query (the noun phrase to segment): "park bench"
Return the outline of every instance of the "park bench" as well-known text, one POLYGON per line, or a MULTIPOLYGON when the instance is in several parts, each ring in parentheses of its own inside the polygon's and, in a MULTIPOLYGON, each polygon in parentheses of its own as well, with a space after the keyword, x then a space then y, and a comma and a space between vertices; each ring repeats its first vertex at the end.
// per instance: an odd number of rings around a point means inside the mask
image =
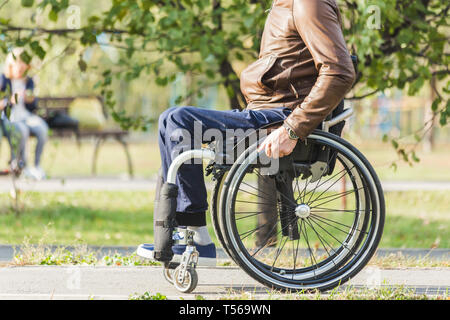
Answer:
MULTIPOLYGON (((50 125, 52 132, 52 137, 66 137, 75 136, 79 146, 82 139, 89 138, 94 139, 95 143, 92 159, 92 165, 91 169, 92 175, 97 175, 97 162, 100 149, 103 143, 109 139, 111 139, 119 143, 122 147, 126 156, 129 176, 133 177, 134 173, 132 161, 127 141, 126 139, 130 132, 124 130, 112 128, 100 129, 84 129, 77 126, 70 126, 66 127, 62 126, 53 127, 50 125)), ((96 98, 101 104, 104 117, 107 118, 107 115, 102 98, 97 96, 75 96, 71 97, 38 97, 38 107, 36 113, 47 120, 50 119, 56 115, 61 115, 68 116, 70 104, 77 98, 96 98)))

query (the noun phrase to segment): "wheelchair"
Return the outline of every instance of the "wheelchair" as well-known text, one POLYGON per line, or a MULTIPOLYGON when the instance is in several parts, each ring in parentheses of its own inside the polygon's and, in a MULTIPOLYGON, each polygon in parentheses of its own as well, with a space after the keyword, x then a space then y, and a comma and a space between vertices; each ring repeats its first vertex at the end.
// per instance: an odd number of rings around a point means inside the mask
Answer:
MULTIPOLYGON (((218 240, 229 257, 250 276, 269 288, 289 292, 319 290, 326 291, 344 283, 361 271, 375 253, 382 235, 385 216, 385 206, 383 192, 380 182, 373 168, 365 157, 351 144, 337 135, 329 132, 332 127, 342 123, 354 113, 351 108, 342 111, 338 116, 329 116, 322 124, 321 128, 316 130, 303 141, 299 141, 291 155, 279 159, 277 166, 269 166, 264 151, 258 152, 257 148, 265 137, 256 132, 256 136, 244 138, 235 145, 237 159, 233 164, 224 164, 219 161, 221 155, 213 144, 201 149, 183 152, 174 159, 168 171, 166 183, 175 185, 177 170, 185 161, 195 158, 205 159, 211 161, 206 167, 206 175, 212 175, 214 183, 210 201, 211 220, 218 240), (274 218, 262 226, 258 219, 265 209, 271 211, 274 218), (274 192, 260 189, 258 181, 263 181, 273 186, 274 192), (256 236, 263 227, 267 234, 256 236)), ((187 248, 179 263, 171 262, 170 257, 164 261, 164 277, 183 293, 193 292, 198 282, 197 267, 198 256, 193 241, 193 232, 187 231, 187 248)), ((176 193, 171 194, 163 206, 175 206, 176 193)))

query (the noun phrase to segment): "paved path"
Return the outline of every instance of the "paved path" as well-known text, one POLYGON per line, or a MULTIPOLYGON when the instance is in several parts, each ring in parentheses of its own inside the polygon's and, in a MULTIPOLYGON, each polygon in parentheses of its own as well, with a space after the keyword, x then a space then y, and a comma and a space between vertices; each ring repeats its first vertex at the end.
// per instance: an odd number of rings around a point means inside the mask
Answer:
MULTIPOLYGON (((153 295, 157 293, 165 295, 170 299, 195 299, 195 295, 200 295, 207 299, 216 299, 222 297, 241 297, 268 298, 268 290, 238 268, 228 267, 219 267, 197 268, 200 283, 192 294, 181 294, 162 277, 162 267, 97 267, 85 266, 77 267, 31 266, 27 267, 6 267, 0 268, 0 299, 127 299, 133 295, 140 295, 147 292, 153 295)), ((450 268, 386 270, 372 267, 367 267, 348 283, 340 289, 344 290, 348 285, 357 288, 376 288, 397 285, 402 285, 408 288, 414 288, 416 293, 432 295, 438 294, 442 295, 450 291, 450 268)))
MULTIPOLYGON (((57 178, 40 181, 34 181, 22 179, 16 180, 16 184, 19 189, 26 191, 53 192, 95 191, 147 191, 155 188, 156 183, 152 180, 142 179, 136 179, 106 178, 57 178)), ((13 187, 12 178, 2 177, 0 180, 0 192, 9 192, 13 187)))
MULTIPOLYGON (((221 297, 233 297, 244 298, 250 295, 256 298, 267 298, 268 290, 258 283, 239 268, 233 267, 198 267, 199 285, 193 294, 185 295, 181 294, 171 285, 164 280, 161 267, 116 267, 94 266, 28 266, 22 267, 10 266, 10 262, 15 252, 13 247, 6 245, 0 245, 0 261, 3 265, 0 269, 0 299, 127 299, 132 295, 138 295, 148 292, 153 295, 159 293, 166 295, 170 299, 194 299, 196 295, 201 295, 207 299, 217 299, 221 297)), ((417 294, 438 295, 450 294, 450 268, 421 268, 383 269, 373 266, 368 266, 354 278, 339 290, 344 290, 349 286, 360 289, 390 287, 400 285, 415 291, 417 294)), ((432 250, 420 249, 381 249, 375 254, 380 257, 392 254, 401 254, 406 257, 424 257, 435 260, 448 260, 450 256, 450 249, 436 249, 432 250)), ((97 253, 99 258, 107 254, 118 253, 124 255, 128 255, 135 252, 135 247, 117 247, 113 246, 101 247, 90 246, 88 251, 97 253)), ((219 248, 218 253, 218 259, 227 259, 226 254, 219 248)))
MULTIPOLYGON (((62 192, 85 191, 123 191, 127 190, 144 191, 154 189, 156 184, 153 179, 145 179, 139 178, 133 179, 109 178, 105 177, 97 178, 70 177, 68 178, 57 178, 49 179, 37 182, 21 179, 17 181, 17 185, 21 190, 28 191, 54 192, 57 191, 62 192)), ((416 181, 386 181, 382 183, 384 191, 389 191, 436 190, 450 190, 450 182, 416 181)), ((11 177, 0 177, 0 192, 10 192, 13 186, 11 177)))

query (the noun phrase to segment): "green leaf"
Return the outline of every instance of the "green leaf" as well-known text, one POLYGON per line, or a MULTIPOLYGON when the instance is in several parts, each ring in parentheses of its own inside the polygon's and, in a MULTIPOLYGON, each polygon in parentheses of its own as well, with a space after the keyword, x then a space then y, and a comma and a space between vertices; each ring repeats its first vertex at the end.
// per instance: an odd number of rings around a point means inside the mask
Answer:
POLYGON ((46 51, 42 48, 38 41, 34 41, 30 43, 30 46, 32 50, 41 60, 44 59, 45 55, 46 55, 46 51))
POLYGON ((420 142, 422 139, 416 132, 414 135, 414 138, 416 142, 420 142))
POLYGON ((206 75, 209 79, 214 79, 215 77, 215 72, 213 70, 209 69, 205 71, 206 75))
POLYGON ((439 98, 436 98, 433 102, 431 108, 433 112, 436 112, 438 108, 439 104, 443 101, 439 98))
POLYGON ((48 16, 50 20, 56 22, 58 19, 58 12, 56 11, 52 8, 52 10, 50 11, 48 16))
POLYGON ((11 111, 11 107, 9 104, 5 109, 5 111, 7 119, 10 119, 11 111))
POLYGON ((32 7, 34 3, 34 0, 21 0, 21 3, 23 7, 32 7))
POLYGON ((2 17, 0 17, 0 24, 6 25, 10 23, 11 21, 11 19, 7 19, 2 17))
POLYGON ((97 16, 90 16, 88 19, 88 23, 91 24, 95 24, 99 22, 100 22, 101 19, 97 16))
POLYGON ((243 55, 239 52, 236 52, 235 55, 236 57, 239 61, 243 61, 244 59, 243 55))
POLYGON ((440 118, 439 122, 441 126, 445 126, 447 124, 447 120, 448 116, 446 112, 444 111, 443 110, 440 114, 440 118))
POLYGON ((180 94, 175 100, 175 104, 177 104, 177 105, 181 103, 183 100, 183 98, 180 94))
POLYGON ((396 149, 398 149, 399 145, 397 141, 393 139, 391 141, 392 146, 396 149))
POLYGON ((395 172, 397 169, 397 164, 394 162, 392 162, 390 166, 393 170, 395 172))
POLYGON ((402 157, 405 162, 409 162, 409 158, 405 150, 403 149, 399 149, 398 152, 399 155, 402 156, 402 157))
POLYGON ((157 77, 155 81, 156 84, 160 86, 166 86, 168 82, 168 78, 166 77, 157 77))
POLYGON ((27 64, 31 64, 30 63, 32 59, 32 57, 25 51, 23 51, 20 55, 20 59, 27 64))
POLYGON ((79 68, 82 72, 86 71, 87 67, 87 63, 82 59, 82 57, 81 55, 78 61, 78 64, 79 68))

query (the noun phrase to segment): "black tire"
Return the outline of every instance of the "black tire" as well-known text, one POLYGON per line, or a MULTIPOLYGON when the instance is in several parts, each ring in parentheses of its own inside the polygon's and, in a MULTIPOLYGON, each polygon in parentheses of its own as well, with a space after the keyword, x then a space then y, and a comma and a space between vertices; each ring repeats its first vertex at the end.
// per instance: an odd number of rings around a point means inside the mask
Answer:
POLYGON ((212 190, 211 194, 210 205, 210 209, 211 221, 217 238, 220 244, 232 261, 234 259, 229 251, 224 239, 223 232, 223 226, 221 223, 221 219, 219 219, 220 200, 220 196, 223 186, 223 182, 225 181, 228 171, 217 177, 212 190))
POLYGON ((174 272, 174 269, 164 268, 163 271, 163 275, 166 280, 167 281, 171 284, 174 284, 174 280, 173 276, 174 272))
MULTIPOLYGON (((336 159, 336 164, 327 163, 328 167, 335 166, 334 171, 320 177, 314 189, 307 192, 308 178, 304 179, 304 192, 298 185, 301 175, 297 179, 297 198, 291 209, 296 211, 295 224, 299 230, 299 239, 291 239, 287 236, 281 236, 276 254, 265 248, 253 248, 251 242, 247 239, 253 230, 240 232, 250 227, 248 222, 244 223, 243 219, 250 219, 258 213, 236 211, 240 205, 236 203, 252 192, 240 188, 245 176, 250 177, 255 171, 258 176, 258 166, 251 161, 257 158, 256 144, 246 150, 231 168, 220 192, 220 209, 218 217, 223 244, 235 262, 253 278, 271 288, 290 291, 315 290, 328 290, 347 281, 358 273, 369 261, 375 252, 381 238, 384 224, 385 208, 383 192, 378 177, 369 162, 358 150, 345 140, 332 134, 316 130, 307 138, 307 145, 316 145, 323 149, 328 148, 333 155, 330 159, 336 159), (318 187, 325 188, 332 178, 336 179, 332 186, 341 178, 338 172, 343 172, 343 176, 347 176, 354 191, 328 195, 330 188, 320 192, 318 187), (340 195, 352 198, 350 209, 322 208, 323 204, 338 201, 340 195), (303 262, 302 268, 297 268, 296 261, 301 250, 300 241, 306 242, 310 263, 303 262), (319 246, 323 246, 325 253, 323 259, 319 261, 314 255, 315 250, 308 241, 308 229, 319 246), (292 250, 285 249, 286 255, 293 255, 291 263, 277 261, 288 241, 292 243, 292 250), (266 260, 270 254, 276 256, 271 266, 266 260), (309 206, 310 213, 306 210, 307 216, 301 217, 302 208, 309 206), (328 215, 338 215, 341 220, 330 219, 328 215), (341 235, 342 239, 337 239, 339 232, 334 229, 338 229, 346 235, 341 235), (321 194, 312 199, 316 191, 321 194), (267 256, 262 255, 267 251, 267 256), (322 177, 325 181, 321 182, 322 177), (353 213, 354 217, 349 216, 353 213)), ((245 203, 246 208, 256 202, 240 201, 245 203)), ((245 182, 246 186, 252 182, 245 182)))
POLYGON ((195 269, 196 268, 189 267, 186 271, 186 275, 183 283, 178 282, 178 275, 181 269, 181 265, 175 269, 175 270, 173 274, 173 283, 174 285, 177 290, 183 293, 191 293, 196 287, 198 283, 198 275, 195 269))

